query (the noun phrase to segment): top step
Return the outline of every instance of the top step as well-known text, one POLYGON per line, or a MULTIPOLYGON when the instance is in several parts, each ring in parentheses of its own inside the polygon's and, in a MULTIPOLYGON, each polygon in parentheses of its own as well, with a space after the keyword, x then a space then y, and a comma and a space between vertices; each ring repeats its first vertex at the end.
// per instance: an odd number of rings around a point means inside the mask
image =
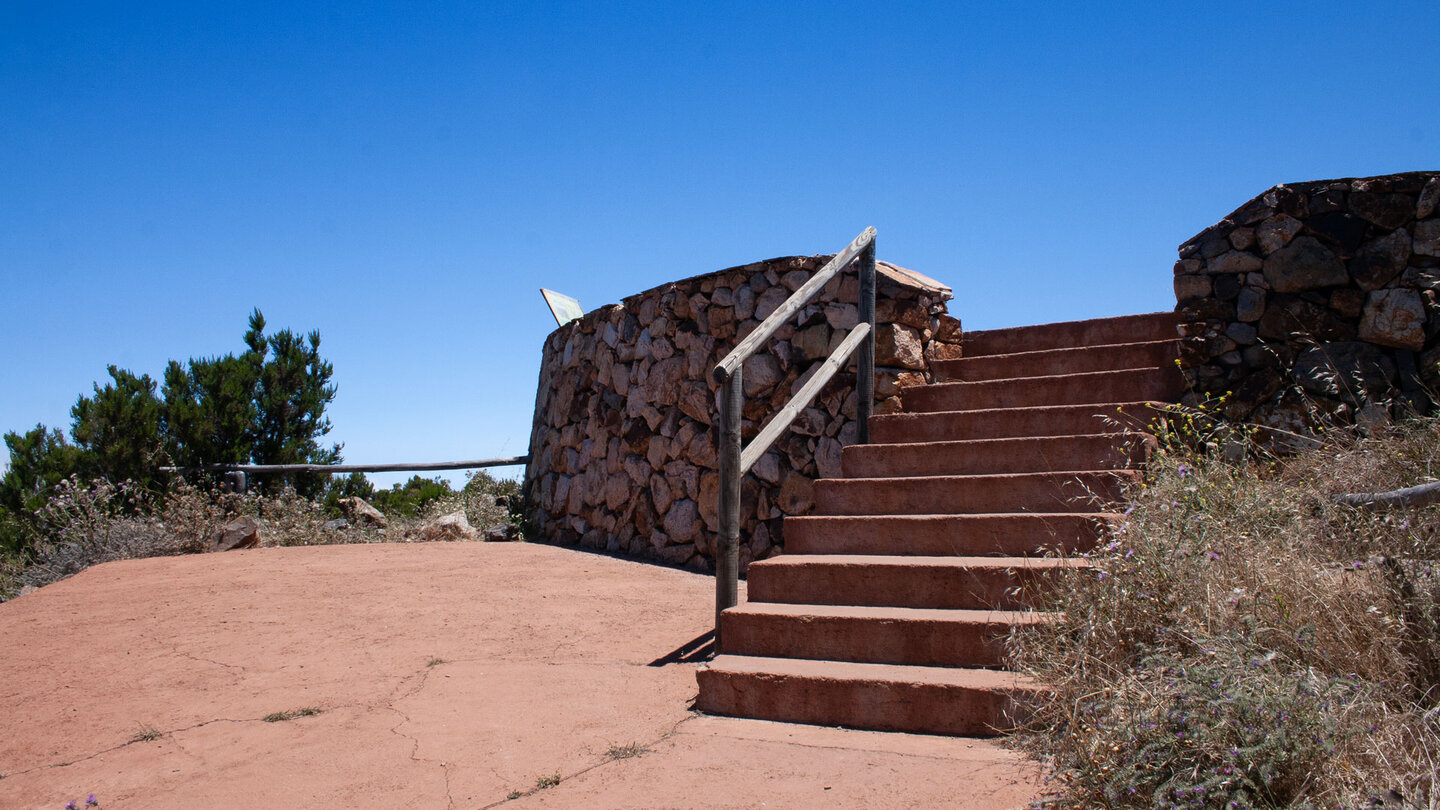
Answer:
POLYGON ((1178 338, 1176 328, 1180 322, 1180 314, 1172 312, 1155 313, 968 332, 963 337, 963 356, 969 358, 983 355, 1002 354, 1173 339, 1178 338))

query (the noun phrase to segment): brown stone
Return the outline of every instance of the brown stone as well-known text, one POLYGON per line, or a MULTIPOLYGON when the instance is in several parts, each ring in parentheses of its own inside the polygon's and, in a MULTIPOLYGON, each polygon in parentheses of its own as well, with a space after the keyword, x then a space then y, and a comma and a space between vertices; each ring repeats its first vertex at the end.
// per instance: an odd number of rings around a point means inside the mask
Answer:
POLYGON ((1387 230, 1398 228, 1409 220, 1414 212, 1415 204, 1414 198, 1404 194, 1390 193, 1356 192, 1349 195, 1349 204, 1352 211, 1364 220, 1387 230))
POLYGON ((877 366, 891 366, 909 369, 924 369, 924 362, 922 344, 918 331, 911 327, 899 324, 877 324, 875 340, 875 361, 877 366))
POLYGON ((1348 284, 1349 276, 1344 265, 1334 252, 1311 236, 1301 236, 1265 259, 1263 270, 1265 278, 1276 292, 1292 292, 1348 284))
POLYGON ((1174 290, 1177 301, 1184 301, 1188 299, 1209 296, 1213 290, 1211 278, 1203 275, 1176 275, 1174 279, 1174 290))
POLYGON ((1238 250, 1247 250, 1255 245, 1256 240, 1255 235, 1255 229, 1247 227, 1238 227, 1230 232, 1229 239, 1232 246, 1238 250))
POLYGON ((828 436, 822 438, 818 441, 814 456, 818 474, 820 478, 839 478, 842 474, 842 446, 838 440, 828 436))
POLYGON ((475 529, 471 526, 464 512, 458 511, 440 517, 428 523, 419 530, 420 537, 426 541, 470 541, 477 540, 479 536, 475 529))
POLYGON ((1396 378, 1396 366, 1384 350, 1365 342, 1348 341, 1324 344, 1301 353, 1295 360, 1293 373, 1296 382, 1308 391, 1353 402, 1359 402, 1374 396, 1384 396, 1391 388, 1396 378))
POLYGON ((341 511, 350 522, 357 525, 368 524, 381 528, 386 528, 388 523, 384 515, 362 498, 356 497, 350 497, 339 499, 338 504, 341 511))
POLYGON ((665 513, 662 524, 666 532, 674 540, 681 543, 691 542, 699 532, 701 524, 698 514, 697 504, 693 500, 685 499, 673 502, 665 513))
POLYGON ((743 363, 742 382, 743 392, 747 398, 753 398, 772 389, 784 376, 775 357, 768 354, 755 354, 743 363))
POLYGON ((1364 291, 1352 288, 1341 288, 1333 291, 1330 296, 1329 307, 1339 314, 1348 318, 1359 318, 1362 313, 1364 307, 1366 296, 1364 291))
POLYGON ((1241 273, 1261 269, 1262 265, 1261 259, 1248 251, 1232 250, 1208 260, 1205 267, 1205 273, 1211 275, 1241 273))
POLYGON ((823 322, 799 331, 791 341, 792 348, 796 351, 801 358, 811 361, 828 357, 831 334, 831 327, 823 322))
POLYGON ((1425 219, 1431 216, 1440 206, 1440 176, 1429 178, 1418 197, 1415 212, 1415 219, 1425 219))
POLYGON ((700 423, 708 425, 712 423, 714 403, 710 389, 703 383, 695 381, 681 382, 677 397, 677 405, 681 412, 700 423))
POLYGON ((607 479, 605 485, 605 506, 612 511, 618 510, 629 501, 631 490, 631 483, 626 475, 610 475, 607 479))
POLYGON ((1421 221, 1416 224, 1413 242, 1413 252, 1421 256, 1440 257, 1440 218, 1421 221))
POLYGON ((1383 345, 1414 350, 1424 349, 1425 340, 1425 309, 1419 293, 1415 290, 1397 289, 1375 290, 1369 294, 1360 325, 1359 337, 1363 340, 1383 345))
POLYGON ((214 532, 208 549, 213 552, 217 552, 241 549, 255 548, 260 545, 260 524, 255 518, 248 516, 243 516, 233 520, 214 532))
POLYGON ((1257 241, 1263 255, 1267 256, 1284 247, 1302 230, 1303 224, 1299 220, 1284 214, 1269 218, 1261 223, 1256 231, 1257 241))
POLYGON ((1363 290, 1375 290, 1387 285, 1404 271, 1411 253, 1411 236, 1405 229, 1399 229, 1363 245, 1349 263, 1349 274, 1363 290))
POLYGON ((813 505, 813 480, 793 470, 786 475, 781 487, 777 503, 782 512, 788 515, 803 515, 808 513, 813 505))
POLYGON ((1314 339, 1323 341, 1352 340, 1357 335, 1354 322, 1343 318, 1326 307, 1295 296, 1278 296, 1267 308, 1257 327, 1259 336, 1265 340, 1285 339, 1293 333, 1307 335, 1314 339))

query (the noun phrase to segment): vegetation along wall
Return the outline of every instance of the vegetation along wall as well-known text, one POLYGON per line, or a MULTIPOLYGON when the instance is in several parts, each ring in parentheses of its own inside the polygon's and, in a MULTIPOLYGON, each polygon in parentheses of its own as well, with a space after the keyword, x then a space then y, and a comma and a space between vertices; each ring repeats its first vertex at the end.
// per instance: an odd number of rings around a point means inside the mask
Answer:
POLYGON ((1192 389, 1190 404, 1224 394, 1224 416, 1301 433, 1324 423, 1361 423, 1428 409, 1440 387, 1440 227, 1440 172, 1413 173, 1277 185, 1180 246, 1174 281, 1178 312, 1183 312, 1181 366, 1192 389))
MULTIPOLYGON (((549 334, 544 346, 525 487, 532 536, 710 570, 717 519, 718 465, 714 432, 718 387, 710 375, 715 364, 829 260, 828 256, 777 258, 667 284, 589 313, 549 334)), ((782 518, 810 510, 813 479, 840 474, 841 448, 857 439, 854 363, 838 376, 742 481, 741 565, 772 555, 783 547, 782 518)), ((899 389, 927 381, 930 360, 959 355, 960 323, 946 314, 950 289, 921 275, 881 262, 877 266, 876 413, 897 410, 899 389)), ((853 268, 837 278, 744 367, 744 438, 747 442, 857 322, 857 278, 853 268)))

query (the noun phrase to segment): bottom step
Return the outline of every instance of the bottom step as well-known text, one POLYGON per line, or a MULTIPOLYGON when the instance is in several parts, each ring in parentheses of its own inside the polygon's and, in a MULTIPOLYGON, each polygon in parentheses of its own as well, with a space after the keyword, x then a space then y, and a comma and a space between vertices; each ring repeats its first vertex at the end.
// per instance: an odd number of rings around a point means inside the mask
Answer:
POLYGON ((1014 728, 1023 718, 1023 705, 1042 688, 1026 677, 1002 671, 720 655, 698 671, 699 695, 696 708, 707 713, 780 721, 861 729, 966 736, 991 736, 1014 728))

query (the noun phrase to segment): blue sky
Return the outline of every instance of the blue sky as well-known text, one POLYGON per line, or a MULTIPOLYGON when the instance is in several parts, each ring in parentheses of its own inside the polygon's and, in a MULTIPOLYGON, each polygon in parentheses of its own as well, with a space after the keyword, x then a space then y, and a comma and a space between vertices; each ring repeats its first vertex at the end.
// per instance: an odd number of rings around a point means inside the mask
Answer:
POLYGON ((0 431, 70 425, 69 408, 112 363, 158 377, 167 360, 239 351, 248 312, 259 306, 272 328, 319 329, 340 391, 329 412, 348 462, 425 461, 525 453, 541 346, 554 325, 537 288, 555 288, 594 308, 667 281, 773 256, 834 252, 868 224, 878 227, 880 258, 930 274, 955 288, 951 310, 971 329, 1171 309, 1174 247, 1273 183, 1440 168, 1439 6, 1434 3, 624 3, 356 3, 317 7, 294 3, 3 3, 0 14, 0 431))

